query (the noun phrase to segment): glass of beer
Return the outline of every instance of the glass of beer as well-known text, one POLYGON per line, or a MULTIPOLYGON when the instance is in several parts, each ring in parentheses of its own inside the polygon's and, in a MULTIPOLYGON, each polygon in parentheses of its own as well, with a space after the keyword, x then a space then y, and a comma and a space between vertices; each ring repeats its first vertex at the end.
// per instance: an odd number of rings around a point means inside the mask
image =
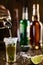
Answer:
POLYGON ((12 38, 8 37, 10 38, 4 38, 5 45, 6 49, 6 61, 9 62, 16 62, 16 50, 17 38, 12 38))

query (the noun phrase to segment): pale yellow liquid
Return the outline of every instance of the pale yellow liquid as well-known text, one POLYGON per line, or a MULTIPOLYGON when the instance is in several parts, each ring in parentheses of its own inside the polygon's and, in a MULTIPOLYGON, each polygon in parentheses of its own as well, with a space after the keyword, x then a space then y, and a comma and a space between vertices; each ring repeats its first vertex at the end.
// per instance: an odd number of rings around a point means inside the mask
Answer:
POLYGON ((9 44, 8 46, 7 44, 6 51, 6 61, 9 62, 15 62, 16 60, 16 46, 11 44, 9 44))

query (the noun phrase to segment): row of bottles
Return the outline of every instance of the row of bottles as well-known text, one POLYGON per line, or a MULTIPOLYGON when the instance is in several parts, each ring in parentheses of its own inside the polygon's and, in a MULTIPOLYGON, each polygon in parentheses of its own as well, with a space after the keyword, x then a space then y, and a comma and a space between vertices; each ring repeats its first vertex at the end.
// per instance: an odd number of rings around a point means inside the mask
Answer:
POLYGON ((40 21, 39 6, 39 4, 35 5, 34 3, 33 6, 33 12, 32 17, 32 21, 31 23, 28 19, 28 8, 27 7, 23 7, 22 18, 22 20, 20 20, 19 35, 19 39, 21 48, 25 48, 23 49, 28 48, 32 48, 37 49, 41 48, 39 47, 42 46, 42 23, 40 21))

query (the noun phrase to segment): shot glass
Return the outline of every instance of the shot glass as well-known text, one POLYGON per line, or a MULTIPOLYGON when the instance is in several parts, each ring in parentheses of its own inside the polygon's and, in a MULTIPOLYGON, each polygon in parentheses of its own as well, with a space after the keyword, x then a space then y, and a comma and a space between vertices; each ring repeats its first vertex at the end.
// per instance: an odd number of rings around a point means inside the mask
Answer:
POLYGON ((6 61, 9 62, 16 62, 16 50, 17 38, 12 38, 8 37, 10 38, 4 38, 5 45, 6 49, 6 61))

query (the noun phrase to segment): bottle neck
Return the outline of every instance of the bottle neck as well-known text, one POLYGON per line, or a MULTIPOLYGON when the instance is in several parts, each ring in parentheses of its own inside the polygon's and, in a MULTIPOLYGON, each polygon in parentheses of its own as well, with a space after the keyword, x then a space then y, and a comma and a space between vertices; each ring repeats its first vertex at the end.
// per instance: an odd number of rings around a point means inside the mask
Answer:
POLYGON ((26 20, 28 20, 28 8, 26 8, 26 20))
POLYGON ((33 17, 35 14, 35 4, 33 4, 33 17))
POLYGON ((38 21, 38 18, 36 14, 34 17, 34 21, 38 21))
POLYGON ((23 8, 22 16, 22 20, 24 20, 24 19, 28 20, 28 8, 23 8))
POLYGON ((32 21, 34 21, 34 16, 32 14, 32 21))
POLYGON ((32 17, 32 21, 34 21, 35 9, 35 4, 33 4, 33 10, 32 17))
POLYGON ((33 10, 32 21, 38 21, 37 12, 37 7, 34 3, 33 6, 33 10))
POLYGON ((39 10, 39 4, 37 4, 37 11, 38 21, 40 21, 40 17, 39 10))

